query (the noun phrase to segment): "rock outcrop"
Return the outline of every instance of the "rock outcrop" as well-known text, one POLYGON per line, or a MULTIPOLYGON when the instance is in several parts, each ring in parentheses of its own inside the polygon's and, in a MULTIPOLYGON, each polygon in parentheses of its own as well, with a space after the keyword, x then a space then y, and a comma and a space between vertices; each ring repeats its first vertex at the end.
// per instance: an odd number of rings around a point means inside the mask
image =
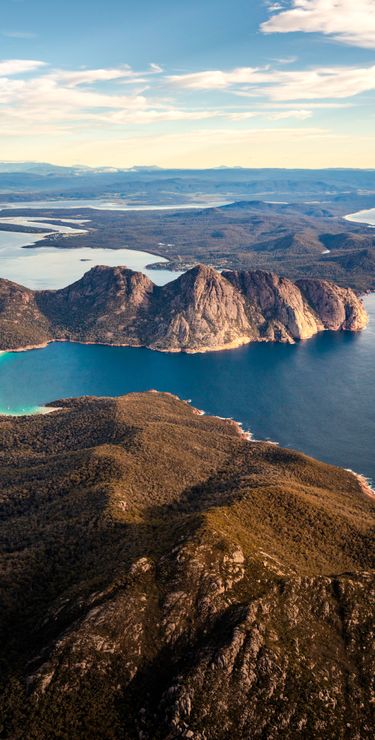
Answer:
POLYGON ((1 647, 1 733, 4 738, 97 738, 159 740, 190 738, 200 740, 306 738, 370 739, 373 732, 374 662, 373 639, 373 536, 375 498, 353 474, 270 444, 246 441, 235 423, 198 415, 189 405, 168 394, 146 393, 115 399, 80 399, 56 402, 59 410, 46 416, 0 420, 0 490, 2 515, 0 607, 1 647))
POLYGON ((15 349, 27 345, 56 340, 62 340, 142 346, 165 351, 205 351, 231 348, 253 341, 272 341, 293 342, 311 337, 324 329, 358 331, 366 325, 367 316, 361 300, 349 289, 340 288, 327 281, 310 279, 295 282, 264 271, 220 273, 209 267, 198 265, 167 285, 160 287, 153 284, 146 276, 123 267, 94 267, 80 280, 64 289, 52 291, 31 291, 0 279, 0 350, 15 349))

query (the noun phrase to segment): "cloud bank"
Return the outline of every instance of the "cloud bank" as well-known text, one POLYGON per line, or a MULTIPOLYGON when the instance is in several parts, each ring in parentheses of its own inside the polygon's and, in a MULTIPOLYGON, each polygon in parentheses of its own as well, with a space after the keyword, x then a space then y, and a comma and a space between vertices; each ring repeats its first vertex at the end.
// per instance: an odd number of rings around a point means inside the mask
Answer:
POLYGON ((293 32, 320 33, 330 36, 343 43, 371 49, 375 48, 375 0, 293 0, 288 3, 289 8, 285 10, 282 4, 278 3, 269 6, 275 12, 270 19, 262 24, 261 28, 264 33, 288 33, 293 32))

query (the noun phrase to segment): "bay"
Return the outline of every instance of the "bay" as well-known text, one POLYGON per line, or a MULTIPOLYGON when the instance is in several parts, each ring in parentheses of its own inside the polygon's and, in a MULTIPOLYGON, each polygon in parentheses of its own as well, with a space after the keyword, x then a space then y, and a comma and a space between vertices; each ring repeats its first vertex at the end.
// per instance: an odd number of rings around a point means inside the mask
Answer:
MULTIPOLYGON (((63 249, 50 246, 24 248, 43 240, 49 231, 66 235, 84 232, 84 221, 77 219, 68 219, 70 226, 52 224, 39 218, 36 222, 26 218, 18 219, 18 223, 46 228, 46 233, 0 231, 0 278, 5 278, 34 289, 49 289, 65 287, 82 277, 85 272, 95 265, 119 266, 124 265, 134 270, 144 272, 156 285, 162 285, 178 277, 182 272, 172 272, 167 269, 147 269, 147 265, 154 263, 167 263, 168 260, 156 254, 126 248, 122 249, 87 248, 63 249)), ((0 216, 0 223, 5 221, 0 216)), ((64 224, 68 221, 64 218, 64 224)))
POLYGON ((258 439, 270 439, 302 451, 324 461, 355 470, 375 481, 375 294, 364 299, 370 316, 369 328, 359 333, 323 332, 310 340, 293 345, 255 343, 230 351, 191 355, 159 353, 145 349, 123 348, 62 343, 50 344, 47 348, 23 353, 6 353, 0 356, 0 412, 5 413, 29 413, 55 399, 85 395, 105 395, 114 396, 152 389, 171 392, 209 413, 238 420, 258 439))

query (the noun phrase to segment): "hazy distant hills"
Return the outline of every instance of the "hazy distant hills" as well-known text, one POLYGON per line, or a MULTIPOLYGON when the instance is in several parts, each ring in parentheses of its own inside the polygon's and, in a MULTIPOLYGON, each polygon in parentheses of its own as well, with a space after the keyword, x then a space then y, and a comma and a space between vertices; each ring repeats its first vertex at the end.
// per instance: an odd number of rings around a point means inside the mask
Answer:
POLYGON ((0 731, 3 738, 104 738, 115 740, 170 740, 180 738, 203 740, 301 738, 371 738, 374 719, 370 700, 375 670, 373 644, 373 551, 374 499, 353 474, 268 443, 248 442, 232 422, 198 415, 190 406, 167 394, 145 393, 114 399, 75 399, 56 402, 60 410, 45 416, 0 419, 1 578, 0 591, 1 666, 0 679, 0 731))
MULTIPOLYGON (((260 269, 271 270, 294 279, 309 277, 332 280, 343 286, 349 286, 360 292, 375 289, 375 274, 371 252, 375 244, 374 230, 365 225, 345 221, 342 217, 357 210, 373 208, 375 204, 375 170, 351 170, 345 169, 303 170, 220 168, 209 170, 165 170, 153 167, 135 167, 130 169, 73 167, 61 167, 40 163, 4 163, 0 163, 0 201, 12 202, 47 200, 53 209, 54 201, 60 199, 77 201, 101 199, 137 205, 172 206, 207 203, 206 207, 194 210, 128 212, 112 210, 102 211, 75 209, 74 214, 91 220, 87 233, 68 238, 55 235, 39 243, 39 247, 49 244, 56 247, 71 248, 78 246, 142 249, 167 258, 171 269, 187 269, 199 261, 220 269, 260 269), (344 253, 370 249, 367 264, 358 257, 353 270, 344 253)), ((60 209, 58 214, 51 211, 50 216, 72 215, 68 210, 60 209)), ((32 211, 34 215, 46 215, 48 209, 32 211)))
POLYGON ((106 195, 118 195, 146 200, 151 197, 168 203, 172 195, 184 194, 188 198, 198 194, 234 198, 241 194, 245 196, 261 193, 279 195, 293 195, 298 198, 302 196, 324 194, 331 197, 338 194, 375 192, 375 170, 348 170, 342 169, 308 170, 221 168, 202 170, 163 169, 155 167, 136 167, 124 169, 110 167, 90 168, 82 166, 64 167, 41 163, 27 162, 23 163, 1 162, 0 167, 0 191, 16 197, 17 192, 28 193, 48 192, 49 197, 94 197, 106 195))

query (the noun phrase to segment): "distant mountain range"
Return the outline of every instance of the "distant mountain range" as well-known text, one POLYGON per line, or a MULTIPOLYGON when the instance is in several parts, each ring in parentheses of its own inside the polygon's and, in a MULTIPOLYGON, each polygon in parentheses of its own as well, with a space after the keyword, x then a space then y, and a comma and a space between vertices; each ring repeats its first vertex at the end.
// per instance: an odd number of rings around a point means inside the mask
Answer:
POLYGON ((139 184, 143 185, 143 196, 148 195, 155 198, 157 193, 168 201, 168 195, 182 193, 188 196, 202 194, 234 196, 237 200, 239 193, 245 197, 259 193, 292 195, 296 196, 324 194, 328 195, 343 194, 350 192, 375 192, 375 170, 326 169, 322 170, 252 169, 227 167, 201 170, 171 169, 137 166, 127 169, 108 167, 93 168, 82 166, 65 167, 35 162, 4 162, 0 163, 0 191, 15 195, 19 192, 28 193, 48 192, 50 199, 63 194, 70 197, 95 197, 106 194, 110 195, 121 194, 128 196, 140 195, 139 184))
POLYGON ((94 267, 81 279, 67 288, 51 291, 33 291, 5 280, 0 280, 0 350, 16 349, 55 340, 65 340, 133 346, 145 346, 155 350, 196 352, 228 349, 254 341, 271 341, 290 342, 311 337, 323 329, 358 331, 367 324, 367 316, 361 300, 349 289, 340 288, 327 281, 306 279, 295 282, 264 271, 244 272, 225 271, 221 273, 199 264, 175 280, 161 287, 156 286, 143 274, 121 267, 94 267))

